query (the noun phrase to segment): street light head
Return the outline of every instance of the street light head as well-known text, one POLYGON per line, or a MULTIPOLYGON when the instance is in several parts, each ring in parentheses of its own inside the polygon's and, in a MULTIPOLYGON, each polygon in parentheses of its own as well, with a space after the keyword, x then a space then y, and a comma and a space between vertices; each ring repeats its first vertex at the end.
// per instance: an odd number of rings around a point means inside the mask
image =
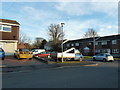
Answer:
POLYGON ((65 23, 61 23, 62 28, 63 26, 64 24, 65 26, 65 23))

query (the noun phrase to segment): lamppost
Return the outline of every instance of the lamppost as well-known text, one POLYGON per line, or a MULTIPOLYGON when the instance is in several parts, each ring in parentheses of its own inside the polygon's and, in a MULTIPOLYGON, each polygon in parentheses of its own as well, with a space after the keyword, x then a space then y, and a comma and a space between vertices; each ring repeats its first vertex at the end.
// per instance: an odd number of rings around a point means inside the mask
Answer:
POLYGON ((93 35, 93 55, 95 55, 95 37, 93 35))
POLYGON ((62 32, 62 42, 61 46, 62 50, 62 63, 63 61, 63 26, 66 24, 62 23, 61 22, 62 32))
POLYGON ((95 39, 95 36, 93 36, 93 53, 95 56, 95 47, 96 39, 97 41, 100 37, 99 35, 99 37, 95 39))

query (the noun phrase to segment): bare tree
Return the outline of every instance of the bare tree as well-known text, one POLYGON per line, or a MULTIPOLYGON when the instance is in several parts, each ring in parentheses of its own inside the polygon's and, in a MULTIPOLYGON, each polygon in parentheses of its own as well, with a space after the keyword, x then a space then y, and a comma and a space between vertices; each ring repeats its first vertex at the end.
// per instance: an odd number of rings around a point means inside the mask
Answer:
POLYGON ((83 37, 86 38, 97 37, 98 35, 96 31, 93 29, 92 28, 88 29, 88 30, 84 35, 83 37))
POLYGON ((31 43, 31 41, 29 37, 24 33, 22 32, 20 32, 19 41, 19 43, 31 43))
POLYGON ((51 24, 48 28, 49 32, 48 30, 48 34, 50 37, 50 41, 52 41, 52 46, 51 46, 54 51, 61 51, 61 46, 62 40, 64 37, 64 32, 62 32, 62 28, 59 24, 55 25, 57 24, 51 24))
POLYGON ((54 25, 52 24, 48 27, 49 33, 48 33, 50 37, 50 40, 56 42, 62 40, 62 37, 64 37, 64 33, 63 33, 59 24, 56 25, 55 23, 54 25))
POLYGON ((44 45, 48 42, 43 38, 36 38, 32 46, 32 48, 35 48, 44 49, 44 45))

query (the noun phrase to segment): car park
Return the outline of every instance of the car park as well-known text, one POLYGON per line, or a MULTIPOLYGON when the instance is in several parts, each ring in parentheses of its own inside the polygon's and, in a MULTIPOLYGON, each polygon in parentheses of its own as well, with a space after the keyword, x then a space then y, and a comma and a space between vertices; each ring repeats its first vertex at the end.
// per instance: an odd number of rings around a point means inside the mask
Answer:
POLYGON ((1 47, 0 49, 0 57, 3 61, 5 57, 5 53, 3 49, 1 47))
POLYGON ((16 57, 18 59, 27 58, 32 59, 33 57, 33 53, 27 49, 17 49, 19 50, 15 50, 14 57, 16 57))
POLYGON ((112 55, 108 53, 101 53, 99 54, 98 54, 94 56, 93 55, 93 60, 97 60, 108 61, 114 61, 114 59, 112 55))
POLYGON ((34 57, 39 58, 50 58, 50 52, 40 52, 42 53, 35 54, 34 57))

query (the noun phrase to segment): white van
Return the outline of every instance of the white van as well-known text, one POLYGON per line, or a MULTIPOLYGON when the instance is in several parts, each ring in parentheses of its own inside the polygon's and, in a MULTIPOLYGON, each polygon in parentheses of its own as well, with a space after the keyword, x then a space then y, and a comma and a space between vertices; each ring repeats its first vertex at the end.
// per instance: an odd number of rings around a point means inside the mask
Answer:
POLYGON ((45 52, 45 49, 34 49, 32 50, 33 54, 33 55, 43 52, 45 52))

